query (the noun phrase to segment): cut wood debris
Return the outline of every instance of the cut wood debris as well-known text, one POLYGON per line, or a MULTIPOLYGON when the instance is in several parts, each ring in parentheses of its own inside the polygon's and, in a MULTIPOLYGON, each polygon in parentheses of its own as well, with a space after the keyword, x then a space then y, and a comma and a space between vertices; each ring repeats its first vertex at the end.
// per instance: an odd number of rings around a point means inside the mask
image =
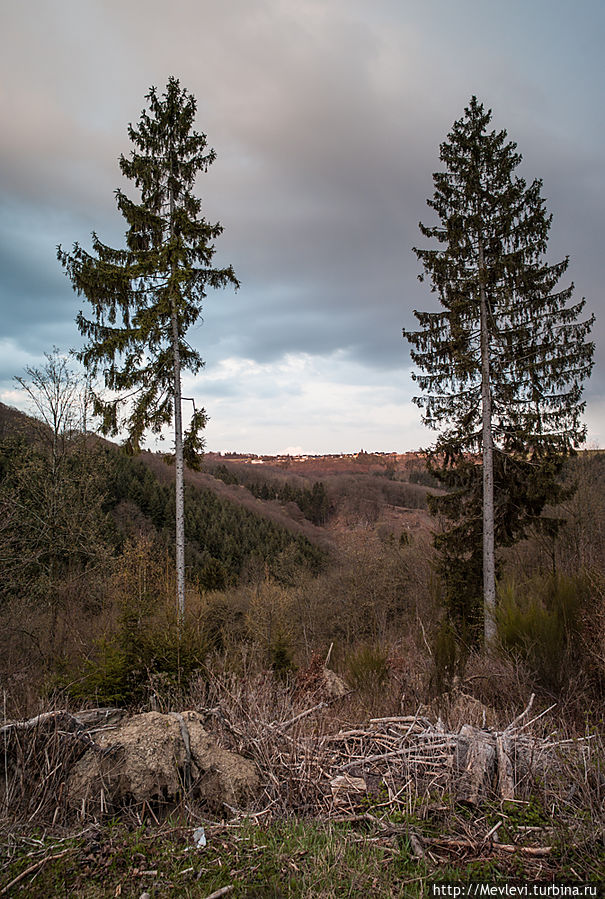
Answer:
POLYGON ((15 802, 17 789, 24 789, 26 764, 30 791, 33 778, 39 778, 39 790, 31 792, 38 808, 52 808, 56 821, 59 807, 102 815, 119 811, 120 802, 138 804, 157 818, 159 798, 173 803, 179 796, 194 799, 192 784, 199 801, 205 802, 202 782, 221 787, 221 804, 232 816, 298 813, 334 816, 356 812, 370 801, 386 815, 391 810, 410 812, 417 798, 446 796, 473 808, 493 798, 510 802, 524 797, 523 788, 530 777, 552 771, 561 753, 581 753, 586 744, 534 736, 528 728, 532 697, 526 709, 502 730, 465 724, 455 732, 421 714, 370 719, 366 726, 325 733, 328 718, 320 717, 330 703, 322 702, 282 720, 231 719, 228 706, 164 715, 153 712, 131 717, 116 709, 85 710, 74 714, 60 711, 5 725, 1 730, 5 760, 0 769, 0 791, 15 802), (246 789, 235 790, 234 785, 245 774, 246 789), (31 762, 44 759, 38 770, 31 762))
POLYGON ((274 814, 291 812, 342 818, 346 812, 353 816, 370 805, 386 817, 392 811, 411 813, 419 799, 441 804, 455 802, 477 809, 486 801, 516 802, 525 800, 534 783, 566 779, 562 758, 582 764, 590 749, 589 740, 559 741, 552 733, 545 739, 530 730, 533 701, 533 695, 523 712, 504 727, 463 725, 455 729, 446 727, 440 717, 436 722, 424 714, 373 718, 363 727, 348 727, 336 732, 327 731, 332 719, 319 704, 283 721, 272 719, 269 728, 257 717, 244 718, 228 703, 213 711, 214 721, 236 750, 255 760, 264 792, 263 803, 274 814))

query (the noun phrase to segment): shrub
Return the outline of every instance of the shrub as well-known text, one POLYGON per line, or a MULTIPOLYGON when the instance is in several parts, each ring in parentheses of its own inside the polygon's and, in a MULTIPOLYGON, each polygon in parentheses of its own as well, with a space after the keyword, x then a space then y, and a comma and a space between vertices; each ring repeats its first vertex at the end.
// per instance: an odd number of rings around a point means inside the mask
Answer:
MULTIPOLYGON (((118 617, 109 633, 96 643, 91 654, 79 665, 76 674, 65 686, 70 695, 79 700, 108 704, 128 705, 144 703, 159 683, 163 688, 178 689, 186 686, 192 673, 203 665, 209 644, 201 629, 188 623, 181 631, 177 625, 173 591, 174 570, 172 562, 163 558, 159 546, 147 537, 141 537, 126 544, 122 557, 117 561, 111 583, 114 606, 118 617)), ((64 685, 68 679, 64 675, 61 680, 64 685)))
POLYGON ((431 679, 431 692, 439 695, 450 690, 454 684, 456 678, 460 678, 463 674, 468 654, 466 646, 459 633, 447 620, 443 620, 433 638, 431 649, 434 666, 434 670, 431 679))
POLYGON ((366 694, 371 694, 381 689, 389 677, 388 654, 386 650, 375 644, 364 644, 349 656, 346 663, 347 673, 347 680, 352 688, 366 694))
POLYGON ((203 668, 208 646, 192 628, 185 628, 180 634, 175 624, 140 635, 135 639, 121 631, 111 637, 100 641, 93 656, 85 660, 79 672, 66 686, 67 693, 80 702, 92 701, 101 705, 139 705, 148 701, 153 694, 155 701, 164 702, 167 694, 187 689, 193 674, 203 668))
POLYGON ((240 590, 233 590, 226 593, 214 593, 206 597, 206 602, 201 615, 200 624, 206 639, 212 649, 218 652, 228 651, 232 646, 247 641, 249 636, 246 620, 246 616, 250 602, 240 590))
POLYGON ((521 659, 535 677, 539 684, 547 689, 559 691, 568 679, 576 658, 580 652, 579 640, 581 624, 581 613, 589 598, 589 592, 586 580, 580 576, 573 577, 554 575, 544 579, 535 578, 519 589, 513 582, 501 586, 497 616, 498 635, 501 644, 506 652, 521 659))
POLYGON ((296 668, 293 658, 293 652, 287 635, 280 633, 276 633, 267 650, 267 659, 270 667, 279 677, 284 678, 295 672, 296 668))

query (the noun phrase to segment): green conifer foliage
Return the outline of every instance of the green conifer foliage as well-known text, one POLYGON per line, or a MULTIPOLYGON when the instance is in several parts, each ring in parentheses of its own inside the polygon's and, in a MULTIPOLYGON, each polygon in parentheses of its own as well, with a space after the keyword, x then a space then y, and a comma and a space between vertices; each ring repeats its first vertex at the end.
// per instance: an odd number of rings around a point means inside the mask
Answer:
MULTIPOLYGON (((439 246, 414 250, 443 308, 436 312, 415 312, 420 329, 404 332, 419 370, 413 375, 422 393, 413 400, 423 411, 423 423, 441 432, 431 454, 433 473, 453 491, 441 500, 433 500, 433 506, 450 524, 438 539, 451 602, 465 593, 465 601, 481 592, 482 568, 485 638, 493 640, 496 562, 494 548, 517 540, 550 502, 557 501, 557 479, 564 459, 584 441, 582 386, 592 367, 593 344, 587 341, 594 318, 580 320, 585 301, 572 302, 573 286, 557 287, 569 259, 553 264, 545 260, 551 216, 547 214, 540 179, 528 185, 515 172, 522 159, 505 131, 489 131, 491 115, 474 97, 439 149, 444 171, 433 175, 435 193, 427 202, 440 219, 437 226, 420 225, 422 235, 439 246)), ((461 616, 476 625, 469 608, 461 616)))
POLYGON ((213 268, 214 241, 222 234, 222 225, 208 223, 201 213, 201 201, 192 193, 198 173, 207 171, 216 154, 207 147, 206 136, 193 130, 197 101, 171 76, 162 97, 153 86, 147 96, 148 105, 136 127, 129 124, 128 133, 133 145, 129 158, 120 156, 120 169, 139 191, 140 202, 131 199, 121 190, 116 191, 117 206, 128 224, 125 249, 111 249, 93 233, 91 254, 76 242, 70 254, 58 247, 58 257, 78 294, 85 296, 92 306, 93 317, 78 313, 77 325, 88 342, 79 357, 94 375, 101 371, 110 398, 96 397, 95 412, 102 416, 102 428, 105 434, 116 434, 125 426, 132 451, 138 451, 146 429, 156 433, 174 419, 175 435, 177 515, 177 601, 181 618, 184 613, 183 459, 193 465, 202 445, 200 433, 206 422, 205 410, 197 410, 183 439, 181 400, 181 370, 196 372, 204 365, 201 356, 186 340, 187 331, 199 320, 207 289, 239 285, 232 268, 213 268))

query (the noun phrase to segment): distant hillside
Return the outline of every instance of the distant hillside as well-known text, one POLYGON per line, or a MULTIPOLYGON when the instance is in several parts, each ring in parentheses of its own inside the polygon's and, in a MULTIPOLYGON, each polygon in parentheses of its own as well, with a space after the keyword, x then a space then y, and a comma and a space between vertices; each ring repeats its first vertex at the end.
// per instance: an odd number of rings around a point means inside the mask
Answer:
POLYGON ((0 401, 0 440, 19 434, 32 438, 45 425, 13 407, 4 404, 0 401))
MULTIPOLYGON (((288 565, 318 571, 325 561, 325 551, 285 518, 285 524, 267 514, 261 503, 258 508, 231 500, 227 492, 217 489, 208 476, 193 477, 196 473, 188 472, 185 488, 186 565, 190 577, 209 589, 221 589, 229 583, 234 583, 252 567, 265 566, 279 580, 282 575, 284 553, 288 558, 288 565)), ((172 471, 159 456, 145 453, 138 458, 115 452, 111 463, 113 475, 107 502, 115 512, 121 531, 152 530, 171 546, 174 539, 174 489, 172 471)))
MULTIPOLYGON (((185 472, 185 483, 195 488, 208 490, 214 493, 223 500, 227 501, 252 513, 269 519, 297 536, 302 536, 327 549, 333 544, 323 529, 315 526, 309 521, 305 520, 301 513, 288 508, 278 502, 260 500, 240 484, 228 484, 213 475, 212 470, 194 471, 187 468, 185 472)), ((174 468, 166 462, 163 455, 143 451, 140 457, 143 464, 150 469, 161 483, 170 484, 174 479, 174 468)))
POLYGON ((420 452, 409 452, 401 454, 393 452, 367 453, 363 451, 350 454, 284 455, 261 455, 242 453, 207 453, 205 458, 210 465, 223 463, 230 464, 236 463, 255 466, 262 466, 263 470, 284 470, 305 476, 314 477, 326 474, 349 473, 381 473, 387 471, 403 473, 415 470, 425 470, 425 455, 420 452))
POLYGON ((259 457, 230 454, 222 455, 208 453, 204 460, 204 470, 230 485, 234 494, 244 497, 257 496, 268 505, 281 507, 282 512, 300 520, 302 515, 322 525, 322 529, 335 536, 338 531, 356 524, 371 526, 399 537, 404 532, 432 530, 433 522, 427 511, 426 494, 439 490, 426 470, 424 458, 421 453, 395 454, 363 454, 308 457, 259 457))
MULTIPOLYGON (((285 529, 296 538, 304 538, 324 550, 334 549, 338 531, 360 523, 392 532, 397 537, 406 532, 431 530, 432 523, 426 508, 426 495, 437 488, 425 469, 424 456, 420 453, 361 453, 308 456, 256 456, 252 454, 206 454, 201 472, 186 470, 186 483, 195 489, 209 491, 219 499, 285 529)), ((18 433, 32 440, 46 429, 42 423, 7 405, 0 403, 0 440, 18 433)), ((139 459, 162 485, 168 487, 173 481, 174 471, 165 461, 165 455, 144 451, 139 459)), ((117 452, 120 448, 115 444, 93 435, 92 442, 117 452)))
MULTIPOLYGON (((78 437, 63 444, 64 460, 55 473, 53 484, 49 464, 49 442, 45 438, 49 432, 45 425, 3 404, 0 410, 0 500, 7 516, 15 520, 15 530, 10 553, 17 568, 19 557, 32 556, 32 572, 41 570, 37 546, 40 526, 52 544, 45 551, 45 560, 57 555, 61 543, 61 559, 52 562, 54 572, 65 566, 75 571, 82 560, 73 558, 77 542, 70 537, 70 528, 86 518, 88 533, 101 534, 108 552, 121 551, 126 539, 142 534, 170 547, 174 540, 174 469, 165 464, 164 457, 146 452, 134 458, 113 443, 89 434, 85 442, 78 437), (96 507, 84 498, 86 485, 94 482, 96 507), (57 517, 56 501, 49 504, 51 496, 56 496, 61 505, 61 523, 57 517), (33 519, 21 520, 21 510, 28 509, 33 519), (27 469, 35 473, 24 478, 18 473, 27 469)), ((242 488, 235 491, 206 473, 186 472, 186 524, 188 577, 213 590, 235 582, 252 567, 266 566, 278 579, 285 568, 280 558, 287 553, 289 572, 300 566, 316 572, 323 563, 330 540, 309 522, 298 522, 281 511, 278 504, 260 502, 242 488)))

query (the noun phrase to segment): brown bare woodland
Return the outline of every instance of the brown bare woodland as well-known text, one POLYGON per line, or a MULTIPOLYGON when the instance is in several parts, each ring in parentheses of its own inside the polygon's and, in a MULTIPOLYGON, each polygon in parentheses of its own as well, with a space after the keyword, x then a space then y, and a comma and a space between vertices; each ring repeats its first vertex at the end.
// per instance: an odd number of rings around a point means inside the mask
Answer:
MULTIPOLYGON (((106 704, 106 696, 121 695, 130 714, 195 711, 218 745, 251 761, 261 786, 253 799, 239 806, 229 801, 212 815, 238 822, 244 816, 262 826, 295 814, 370 828, 377 840, 395 839, 403 827, 417 857, 437 866, 455 855, 522 855, 530 868, 552 870, 557 827, 581 820, 578 837, 589 853, 602 853, 605 794, 602 715, 605 687, 605 507, 602 453, 585 453, 575 462, 576 494, 559 513, 566 521, 555 540, 537 535, 507 552, 502 587, 501 647, 493 655, 455 641, 444 627, 427 513, 399 504, 410 486, 408 468, 323 473, 331 507, 328 523, 317 528, 289 506, 252 497, 244 486, 230 486, 204 473, 205 484, 298 533, 317 534, 326 559, 322 572, 311 572, 287 549, 272 564, 251 559, 237 581, 212 590, 189 578, 186 629, 178 638, 173 606, 174 564, 150 518, 132 503, 121 503, 112 514, 120 539, 111 549, 100 539, 95 558, 58 560, 49 592, 15 579, 14 594, 5 589, 0 610, 0 680, 3 703, 3 769, 0 776, 3 827, 71 827, 80 819, 101 821, 114 812, 150 822, 176 810, 194 821, 211 813, 201 800, 188 796, 185 783, 166 802, 111 804, 108 794, 82 806, 69 800, 68 772, 96 740, 94 728, 80 724, 80 710, 106 704), (513 807, 540 810, 538 824, 523 824, 525 838, 503 838, 513 807), (333 694, 324 676, 325 662, 346 686, 333 694), (503 824, 485 824, 484 808, 500 809, 503 824)), ((14 492, 1 497, 14 522, 18 509, 14 492)), ((277 465, 263 476, 287 480, 290 468, 277 465)), ((318 473, 296 473, 298 486, 312 482, 318 473)), ((9 526, 0 531, 0 548, 13 536, 9 526)), ((161 472, 163 463, 150 457, 151 467, 161 472)))

